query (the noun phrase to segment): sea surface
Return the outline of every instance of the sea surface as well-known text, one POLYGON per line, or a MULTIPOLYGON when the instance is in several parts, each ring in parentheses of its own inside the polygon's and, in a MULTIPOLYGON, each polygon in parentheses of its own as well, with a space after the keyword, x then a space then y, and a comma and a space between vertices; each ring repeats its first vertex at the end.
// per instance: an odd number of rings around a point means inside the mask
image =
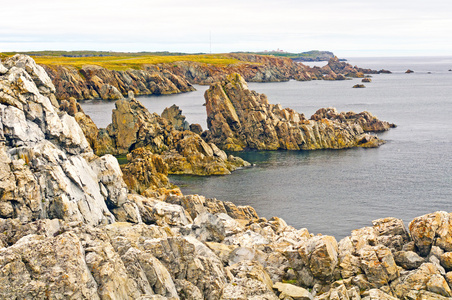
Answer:
MULTIPOLYGON (((255 165, 235 172, 231 175, 206 177, 188 176, 170 176, 171 181, 179 186, 184 194, 199 194, 243 205, 252 205, 259 215, 268 218, 277 215, 296 228, 307 228, 311 233, 332 235, 339 239, 350 234, 352 230, 371 225, 372 220, 385 217, 394 217, 403 219, 406 225, 415 217, 440 210, 452 212, 452 70, 452 57, 395 57, 391 58, 347 58, 350 64, 365 68, 392 70, 392 74, 372 75, 372 82, 363 89, 352 88, 360 79, 341 81, 324 81, 268 83, 249 83, 250 88, 267 95, 270 103, 279 103, 303 113, 309 118, 320 107, 336 107, 338 111, 369 111, 379 118, 399 125, 394 129, 378 135, 388 142, 376 149, 321 150, 317 151, 255 151, 235 153, 255 165), (415 73, 405 74, 406 69, 411 69, 415 73)), ((152 112, 161 113, 164 108, 175 103, 180 107, 190 123, 199 123, 206 130, 206 118, 203 95, 208 86, 195 86, 197 91, 179 95, 138 97, 140 101, 152 112)), ((98 126, 104 127, 111 122, 111 111, 114 107, 113 103, 94 101, 83 102, 82 107, 98 126)))

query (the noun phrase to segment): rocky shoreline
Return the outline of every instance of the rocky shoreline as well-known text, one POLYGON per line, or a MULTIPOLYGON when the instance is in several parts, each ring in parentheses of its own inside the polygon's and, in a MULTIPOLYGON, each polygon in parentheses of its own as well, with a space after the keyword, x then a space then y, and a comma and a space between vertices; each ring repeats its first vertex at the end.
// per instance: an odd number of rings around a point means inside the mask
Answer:
POLYGON ((125 71, 118 71, 106 69, 95 65, 84 65, 80 70, 70 66, 64 66, 42 65, 51 79, 56 89, 55 93, 56 99, 63 100, 72 97, 78 100, 94 99, 113 100, 121 99, 131 91, 136 95, 151 95, 170 94, 193 91, 193 84, 207 85, 219 81, 226 75, 233 73, 238 73, 248 82, 270 82, 287 81, 291 79, 300 81, 315 80, 343 80, 349 77, 364 77, 364 74, 373 74, 390 71, 382 70, 378 71, 354 67, 347 63, 341 61, 336 57, 331 58, 326 66, 320 68, 316 67, 312 68, 296 62, 289 58, 285 58, 250 54, 229 54, 224 56, 240 61, 238 63, 224 66, 188 61, 182 61, 153 65, 147 65, 139 70, 130 69, 125 71))
MULTIPOLYGON (((0 299, 213 299, 450 299, 452 279, 452 213, 436 212, 413 219, 406 228, 401 220, 393 218, 374 220, 371 226, 352 231, 350 236, 338 241, 333 236, 313 235, 306 229, 295 229, 276 216, 270 219, 260 218, 253 208, 196 195, 183 195, 171 186, 165 178, 167 167, 161 158, 139 146, 130 153, 132 164, 122 170, 113 155, 96 156, 77 119, 82 113, 74 100, 61 104, 56 101, 54 84, 44 70, 27 56, 18 55, 0 62, 0 299), (122 176, 128 173, 137 177, 122 176)), ((357 115, 339 114, 332 109, 317 111, 317 119, 326 117, 346 122, 357 115)), ((140 106, 131 96, 126 103, 119 102, 117 109, 133 105, 140 106)), ((131 143, 147 141, 156 147, 166 145, 153 139, 140 139, 131 143)), ((144 118, 159 118, 142 112, 144 118)), ((140 126, 133 126, 138 137, 140 126)), ((370 123, 369 129, 375 130, 375 123, 370 123)), ((244 84, 234 74, 237 84, 244 84)), ((131 124, 141 124, 137 117, 131 124)))

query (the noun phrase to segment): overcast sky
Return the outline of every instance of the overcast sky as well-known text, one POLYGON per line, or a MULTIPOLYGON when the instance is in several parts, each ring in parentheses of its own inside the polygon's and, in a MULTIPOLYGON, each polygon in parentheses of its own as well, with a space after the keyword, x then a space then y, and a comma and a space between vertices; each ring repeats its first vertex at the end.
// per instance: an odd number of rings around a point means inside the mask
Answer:
POLYGON ((256 51, 280 49, 291 52, 299 52, 311 50, 330 50, 340 57, 353 56, 445 55, 452 55, 452 1, 448 0, 320 0, 314 1, 276 0, 231 0, 227 1, 181 0, 130 0, 126 1, 106 0, 23 0, 9 1, 7 5, 1 5, 0 24, 0 51, 62 50, 162 51, 219 53, 237 51, 256 51))

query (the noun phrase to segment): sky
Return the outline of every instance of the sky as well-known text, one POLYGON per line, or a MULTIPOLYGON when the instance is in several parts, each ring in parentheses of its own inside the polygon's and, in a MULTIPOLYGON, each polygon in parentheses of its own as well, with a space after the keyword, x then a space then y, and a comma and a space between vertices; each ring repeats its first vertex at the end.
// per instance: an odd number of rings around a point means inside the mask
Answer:
POLYGON ((452 55, 452 0, 342 0, 297 1, 293 0, 241 0, 215 1, 194 0, 190 1, 170 0, 129 0, 125 1, 107 0, 80 0, 76 1, 56 0, 20 0, 1 5, 3 12, 0 18, 0 52, 50 50, 93 50, 134 52, 141 51, 162 51, 196 53, 224 53, 238 51, 259 51, 279 49, 297 53, 312 50, 328 50, 340 57, 355 56, 379 56, 452 55))

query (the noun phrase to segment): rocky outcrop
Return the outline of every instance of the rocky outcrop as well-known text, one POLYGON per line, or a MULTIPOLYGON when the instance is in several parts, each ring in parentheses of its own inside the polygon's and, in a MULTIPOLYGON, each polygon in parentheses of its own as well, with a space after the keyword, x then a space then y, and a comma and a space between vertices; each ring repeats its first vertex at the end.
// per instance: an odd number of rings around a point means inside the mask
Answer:
POLYGON ((177 130, 183 131, 185 130, 189 130, 190 128, 190 124, 185 120, 185 116, 183 114, 182 116, 182 111, 179 107, 174 104, 171 107, 167 108, 165 108, 161 115, 161 117, 167 119, 172 126, 177 130))
MULTIPOLYGON (((240 206, 201 196, 172 193, 161 194, 157 197, 128 193, 117 160, 110 155, 98 157, 93 153, 74 118, 52 104, 48 96, 54 91, 45 74, 29 57, 18 56, 3 62, 7 70, 0 78, 0 271, 0 299, 13 299, 235 299, 451 299, 452 213, 437 212, 414 218, 407 230, 402 220, 391 218, 374 220, 371 226, 358 229, 338 242, 334 237, 310 234, 307 229, 295 229, 276 216, 270 219, 260 218, 252 207, 240 206)), ((142 188, 140 181, 148 181, 158 187, 166 186, 165 176, 153 181, 155 173, 165 174, 166 167, 161 159, 141 149, 137 149, 129 155, 135 170, 137 192, 142 188)))
POLYGON ((350 124, 359 124, 362 128, 364 132, 381 132, 389 130, 390 128, 394 128, 397 126, 395 124, 380 120, 369 112, 365 111, 360 113, 349 112, 345 113, 344 112, 338 113, 335 108, 329 107, 331 108, 324 108, 317 110, 315 114, 311 116, 310 120, 319 121, 323 119, 327 119, 350 124))
POLYGON ((291 79, 302 81, 319 79, 334 80, 342 80, 348 77, 363 77, 363 74, 375 74, 383 71, 378 71, 354 67, 337 59, 337 57, 331 59, 328 65, 321 69, 317 67, 311 68, 288 58, 249 54, 223 54, 224 57, 238 60, 237 64, 221 65, 209 64, 192 61, 179 61, 172 63, 153 65, 145 65, 139 70, 130 69, 123 71, 110 70, 94 65, 84 65, 80 69, 70 66, 49 66, 43 65, 56 87, 56 98, 61 100, 73 97, 78 100, 91 99, 118 100, 127 95, 128 91, 133 91, 136 95, 167 94, 186 92, 194 90, 192 84, 211 84, 219 80, 226 75, 233 73, 239 73, 247 82, 272 82, 287 81, 291 79))
POLYGON ((184 79, 166 70, 161 70, 157 67, 147 67, 142 70, 135 70, 131 69, 124 71, 118 71, 106 69, 99 66, 91 65, 86 65, 79 69, 69 66, 47 66, 43 66, 49 75, 56 88, 56 97, 61 100, 73 97, 78 100, 91 99, 116 100, 121 99, 127 95, 128 91, 133 91, 136 95, 165 94, 170 94, 193 91, 194 87, 184 79))
POLYGON ((358 68, 360 67, 350 65, 349 63, 340 60, 336 57, 334 57, 329 60, 327 65, 321 68, 316 67, 312 70, 318 71, 324 75, 322 79, 327 80, 342 80, 346 79, 350 77, 355 78, 362 78, 366 74, 373 74, 388 73, 392 72, 385 70, 375 71, 377 70, 358 68))
POLYGON ((154 154, 143 148, 138 148, 127 154, 127 159, 128 163, 121 165, 124 180, 129 189, 129 191, 147 196, 156 196, 160 194, 164 194, 171 193, 180 194, 180 190, 170 183, 167 177, 168 173, 168 166, 164 161, 160 155, 154 154))
POLYGON ((125 99, 116 101, 112 117, 113 121, 107 128, 107 132, 115 146, 115 154, 126 154, 135 149, 140 148, 144 148, 155 154, 159 154, 168 166, 168 174, 220 175, 225 175, 238 168, 250 165, 238 157, 229 156, 212 143, 207 143, 196 133, 189 131, 183 131, 175 130, 174 126, 170 124, 168 120, 156 114, 151 114, 140 102, 135 99, 125 99))
POLYGON ((376 147, 383 142, 376 137, 365 132, 368 131, 376 131, 387 130, 391 125, 380 121, 367 112, 356 114, 351 112, 338 114, 334 109, 326 109, 320 110, 309 120, 300 114, 288 108, 284 109, 279 105, 269 104, 266 96, 249 90, 243 78, 237 74, 231 74, 220 82, 212 85, 205 93, 209 132, 206 133, 206 139, 226 150, 240 151, 248 148, 262 150, 275 150, 279 149, 296 150, 337 149, 355 147, 376 147))
POLYGON ((1 139, 0 147, 2 178, 2 185, 0 203, 0 218, 18 218, 25 222, 46 218, 59 218, 66 221, 76 221, 94 225, 114 222, 114 217, 107 208, 107 203, 120 206, 125 199, 127 190, 122 180, 116 159, 111 156, 95 157, 82 131, 74 118, 56 108, 50 99, 55 89, 50 79, 42 68, 36 65, 30 57, 17 55, 2 62, 9 71, 1 77, 0 85, 1 139))

